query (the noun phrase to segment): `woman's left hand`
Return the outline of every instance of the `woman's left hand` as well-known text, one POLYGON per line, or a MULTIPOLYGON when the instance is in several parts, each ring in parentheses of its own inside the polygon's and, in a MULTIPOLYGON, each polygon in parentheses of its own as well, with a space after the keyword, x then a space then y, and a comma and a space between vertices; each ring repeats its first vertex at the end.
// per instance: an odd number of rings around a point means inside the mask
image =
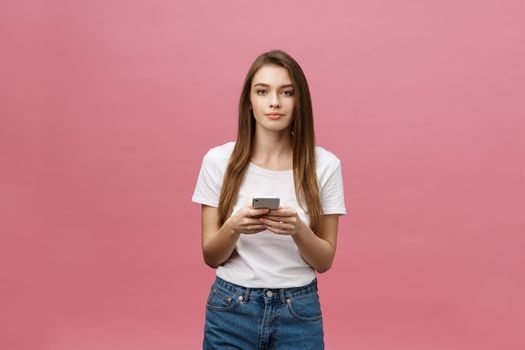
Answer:
POLYGON ((278 209, 273 209, 268 213, 261 216, 259 220, 266 226, 266 229, 277 234, 288 235, 294 235, 298 233, 302 228, 305 224, 300 218, 295 209, 286 206, 278 209))

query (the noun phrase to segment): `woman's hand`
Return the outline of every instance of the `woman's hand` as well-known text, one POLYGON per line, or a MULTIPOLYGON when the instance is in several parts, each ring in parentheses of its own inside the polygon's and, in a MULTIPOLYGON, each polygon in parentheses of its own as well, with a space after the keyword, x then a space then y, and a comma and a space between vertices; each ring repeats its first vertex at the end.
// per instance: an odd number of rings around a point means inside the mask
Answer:
POLYGON ((269 209, 253 209, 251 204, 247 203, 227 220, 232 229, 237 233, 250 234, 254 234, 266 230, 265 225, 258 220, 260 216, 266 214, 271 210, 269 209))
POLYGON ((289 235, 293 235, 297 234, 301 230, 302 230, 305 224, 300 218, 295 209, 286 206, 278 209, 272 209, 269 213, 264 215, 258 219, 264 226, 268 230, 277 234, 289 235))

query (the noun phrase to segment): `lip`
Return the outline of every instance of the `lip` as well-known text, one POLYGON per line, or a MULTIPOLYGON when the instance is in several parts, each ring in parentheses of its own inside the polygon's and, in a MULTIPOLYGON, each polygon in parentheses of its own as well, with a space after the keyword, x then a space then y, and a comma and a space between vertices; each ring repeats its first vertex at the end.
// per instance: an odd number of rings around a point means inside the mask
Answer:
POLYGON ((284 115, 280 113, 269 113, 265 115, 267 116, 271 119, 275 120, 280 118, 284 115))

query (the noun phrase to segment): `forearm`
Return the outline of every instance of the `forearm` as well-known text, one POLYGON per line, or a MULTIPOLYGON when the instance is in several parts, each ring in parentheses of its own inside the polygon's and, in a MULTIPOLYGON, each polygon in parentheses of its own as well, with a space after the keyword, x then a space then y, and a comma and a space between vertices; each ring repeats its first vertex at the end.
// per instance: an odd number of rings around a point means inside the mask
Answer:
POLYGON ((292 236, 303 258, 309 264, 317 271, 321 273, 327 271, 331 266, 335 253, 335 247, 329 242, 319 237, 312 231, 308 225, 302 225, 301 229, 292 236))
POLYGON ((207 239, 202 242, 203 258, 204 256, 205 263, 211 267, 216 268, 227 260, 233 252, 237 241, 240 235, 240 233, 235 232, 227 220, 215 234, 209 235, 207 239))

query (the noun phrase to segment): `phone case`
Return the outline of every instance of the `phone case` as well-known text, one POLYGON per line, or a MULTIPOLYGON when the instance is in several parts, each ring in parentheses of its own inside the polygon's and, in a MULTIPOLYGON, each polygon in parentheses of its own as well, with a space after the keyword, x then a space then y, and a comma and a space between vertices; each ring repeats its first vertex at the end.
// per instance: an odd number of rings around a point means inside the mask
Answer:
POLYGON ((258 208, 279 209, 280 199, 277 197, 253 197, 252 207, 256 209, 258 208))

